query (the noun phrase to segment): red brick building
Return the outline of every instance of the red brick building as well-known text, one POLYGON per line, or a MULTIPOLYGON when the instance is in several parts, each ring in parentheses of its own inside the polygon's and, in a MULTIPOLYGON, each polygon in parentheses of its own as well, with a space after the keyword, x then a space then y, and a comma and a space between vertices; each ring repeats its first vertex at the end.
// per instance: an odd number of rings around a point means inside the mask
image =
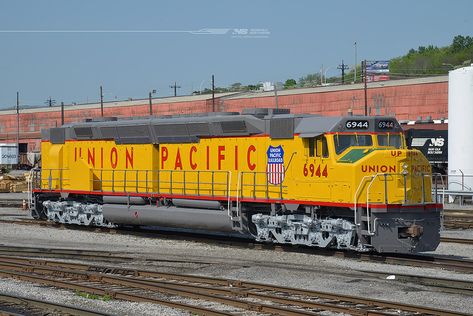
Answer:
MULTIPOLYGON (((368 84, 367 95, 368 111, 369 115, 393 115, 399 120, 446 119, 448 115, 448 76, 378 82, 368 84)), ((365 111, 365 102, 363 84, 332 86, 278 91, 277 105, 281 108, 289 108, 292 113, 310 113, 330 116, 351 114, 356 115, 363 115, 365 111)), ((185 114, 202 112, 223 111, 230 111, 239 112, 244 108, 276 108, 276 100, 274 92, 252 92, 250 93, 233 93, 217 94, 213 103, 210 95, 204 95, 162 98, 156 98, 152 100, 152 107, 153 115, 185 114)), ((27 151, 39 151, 40 145, 40 130, 61 125, 61 110, 59 106, 24 109, 20 109, 19 142, 24 149, 27 143, 27 151)), ((104 103, 104 116, 128 117, 149 115, 149 103, 147 98, 139 100, 108 102, 104 103)), ((99 102, 91 104, 65 105, 64 123, 82 121, 87 118, 100 117, 101 111, 99 102)), ((0 114, 0 142, 16 142, 18 128, 16 110, 2 110, 0 114)))

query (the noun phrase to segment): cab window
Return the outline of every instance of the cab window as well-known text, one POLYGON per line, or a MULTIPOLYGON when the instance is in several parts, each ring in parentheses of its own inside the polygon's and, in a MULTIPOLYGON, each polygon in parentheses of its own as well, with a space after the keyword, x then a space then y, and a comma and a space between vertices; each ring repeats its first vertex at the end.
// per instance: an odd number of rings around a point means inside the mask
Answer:
POLYGON ((314 157, 315 155, 315 138, 310 138, 308 139, 309 151, 309 157, 314 157))
POLYGON ((377 139, 379 147, 380 146, 386 146, 398 148, 402 148, 403 147, 402 143, 402 139, 401 135, 397 134, 384 134, 382 135, 377 135, 377 139))
POLYGON ((367 135, 347 134, 340 135, 336 134, 334 138, 335 146, 336 153, 339 154, 343 152, 345 150, 350 147, 365 146, 372 146, 373 144, 371 135, 367 135))
POLYGON ((317 137, 316 140, 316 153, 317 157, 327 158, 329 156, 327 142, 325 136, 321 136, 323 137, 317 137))
POLYGON ((309 157, 319 157, 326 158, 329 156, 328 151, 327 141, 325 137, 326 136, 318 136, 320 137, 309 138, 308 141, 309 157))

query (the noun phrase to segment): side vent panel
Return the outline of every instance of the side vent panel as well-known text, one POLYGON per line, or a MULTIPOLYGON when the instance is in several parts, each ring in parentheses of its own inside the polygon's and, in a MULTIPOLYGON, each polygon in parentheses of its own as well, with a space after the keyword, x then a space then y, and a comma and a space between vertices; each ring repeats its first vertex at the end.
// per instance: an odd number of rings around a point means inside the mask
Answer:
POLYGON ((49 130, 50 136, 49 134, 50 140, 50 142, 54 144, 64 144, 65 142, 65 129, 63 128, 52 128, 49 130))
POLYGON ((294 119, 292 118, 274 118, 276 119, 271 119, 270 124, 270 137, 273 139, 290 139, 294 137, 294 119))
POLYGON ((117 127, 118 135, 119 135, 120 143, 125 144, 142 144, 151 143, 151 137, 149 129, 149 125, 122 125, 117 127))
POLYGON ((248 133, 245 121, 224 121, 220 122, 223 134, 248 134, 248 133))
POLYGON ((198 122, 194 123, 189 123, 187 124, 188 132, 190 136, 209 136, 210 134, 209 124, 206 122, 202 123, 198 122))
POLYGON ((91 127, 75 127, 74 130, 75 136, 76 134, 77 139, 92 139, 93 137, 93 132, 91 127))
POLYGON ((115 126, 107 126, 105 127, 100 127, 100 131, 103 139, 109 139, 118 140, 118 135, 117 130, 115 126))

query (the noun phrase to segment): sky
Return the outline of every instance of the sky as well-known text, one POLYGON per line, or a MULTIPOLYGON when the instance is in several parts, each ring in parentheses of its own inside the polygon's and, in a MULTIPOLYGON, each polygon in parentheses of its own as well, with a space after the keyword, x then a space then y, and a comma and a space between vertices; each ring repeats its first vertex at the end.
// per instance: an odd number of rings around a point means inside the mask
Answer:
POLYGON ((250 0, 229 1, 191 0, 160 1, 144 0, 0 0, 0 108, 12 108, 16 103, 16 92, 20 94, 20 107, 44 105, 48 97, 66 104, 99 101, 99 88, 102 84, 105 101, 144 98, 154 89, 158 98, 172 96, 174 92, 170 86, 177 82, 179 96, 210 87, 212 74, 215 75, 215 86, 226 87, 233 83, 252 84, 268 81, 284 81, 289 78, 296 79, 324 68, 327 76, 340 75, 337 66, 343 61, 351 68, 357 60, 385 60, 406 54, 409 49, 427 45, 448 46, 456 35, 473 35, 473 0, 419 0, 415 1, 353 0, 310 1, 250 0))

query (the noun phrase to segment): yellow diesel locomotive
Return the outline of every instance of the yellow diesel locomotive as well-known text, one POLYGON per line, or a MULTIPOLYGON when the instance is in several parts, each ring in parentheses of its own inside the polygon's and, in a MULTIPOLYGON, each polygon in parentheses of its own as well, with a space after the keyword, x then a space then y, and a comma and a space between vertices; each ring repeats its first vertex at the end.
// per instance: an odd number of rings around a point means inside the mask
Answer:
POLYGON ((407 150, 401 128, 395 118, 376 116, 323 117, 312 115, 290 114, 286 109, 249 109, 239 113, 213 113, 204 115, 130 119, 105 118, 67 125, 42 132, 42 168, 34 171, 31 210, 34 217, 62 223, 110 227, 118 225, 155 226, 240 234, 264 242, 367 251, 409 253, 435 250, 439 243, 441 205, 432 196, 432 178, 430 164, 418 150, 407 150))

